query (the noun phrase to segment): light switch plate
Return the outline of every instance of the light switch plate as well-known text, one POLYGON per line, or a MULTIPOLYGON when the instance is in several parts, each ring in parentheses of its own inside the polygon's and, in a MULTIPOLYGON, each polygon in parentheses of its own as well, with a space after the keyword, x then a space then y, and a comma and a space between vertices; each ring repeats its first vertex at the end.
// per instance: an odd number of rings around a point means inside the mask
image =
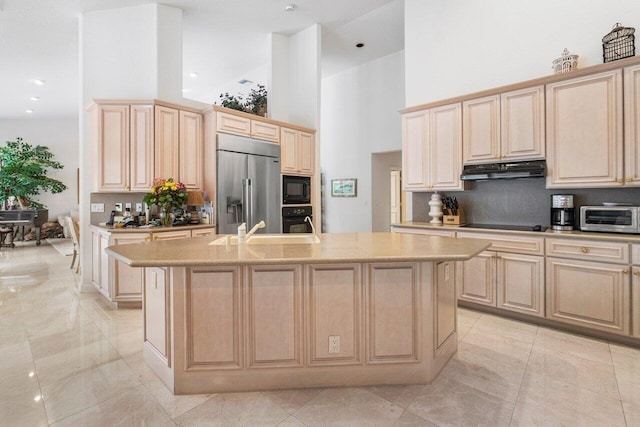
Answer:
POLYGON ((115 203, 115 208, 116 212, 122 212, 123 210, 123 205, 120 201, 120 203, 115 203))
POLYGON ((142 205, 142 203, 136 203, 136 212, 143 212, 142 205))
POLYGON ((91 206, 91 212, 104 212, 104 203, 92 203, 91 206))

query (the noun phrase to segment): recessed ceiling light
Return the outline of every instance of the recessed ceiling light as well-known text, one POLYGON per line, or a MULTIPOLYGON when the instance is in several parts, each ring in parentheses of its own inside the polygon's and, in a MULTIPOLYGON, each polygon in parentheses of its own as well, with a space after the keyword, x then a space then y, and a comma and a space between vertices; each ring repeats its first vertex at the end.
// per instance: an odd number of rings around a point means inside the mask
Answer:
POLYGON ((34 79, 33 82, 35 84, 41 86, 45 84, 45 80, 38 79, 34 79))
POLYGON ((292 12, 296 9, 297 5, 292 3, 285 6, 284 9, 287 12, 292 12))
POLYGON ((27 109, 25 112, 28 114, 31 114, 35 111, 31 109, 27 109))
POLYGON ((192 78, 196 78, 198 77, 198 73, 196 72, 192 72, 188 75, 192 78))
POLYGON ((29 98, 31 99, 29 100, 33 101, 37 101, 41 98, 37 96, 33 96, 29 98))
POLYGON ((356 46, 357 48, 361 48, 365 46, 364 43, 357 43, 356 46))

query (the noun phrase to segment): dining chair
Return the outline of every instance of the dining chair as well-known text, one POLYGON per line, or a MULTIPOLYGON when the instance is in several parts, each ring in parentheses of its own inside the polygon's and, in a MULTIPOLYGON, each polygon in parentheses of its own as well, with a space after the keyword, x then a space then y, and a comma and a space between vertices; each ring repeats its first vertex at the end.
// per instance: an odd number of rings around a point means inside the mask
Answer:
POLYGON ((79 247, 79 226, 77 220, 69 216, 66 216, 65 219, 67 222, 70 234, 71 234, 73 245, 73 256, 70 267, 72 269, 77 259, 77 264, 75 272, 78 273, 80 268, 79 247))

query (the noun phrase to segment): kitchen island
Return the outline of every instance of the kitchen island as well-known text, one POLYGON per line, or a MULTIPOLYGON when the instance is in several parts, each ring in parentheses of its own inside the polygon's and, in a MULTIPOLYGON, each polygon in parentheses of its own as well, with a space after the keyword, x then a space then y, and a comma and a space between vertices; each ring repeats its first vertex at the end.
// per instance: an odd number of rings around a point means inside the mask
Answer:
POLYGON ((174 394, 187 394, 305 387, 392 384, 426 384, 433 380, 457 349, 455 277, 454 261, 468 260, 485 249, 490 243, 475 239, 454 239, 394 233, 360 233, 356 234, 320 234, 318 243, 280 243, 258 239, 239 245, 207 237, 185 240, 151 242, 109 247, 106 252, 120 262, 145 269, 144 304, 144 360, 174 394))

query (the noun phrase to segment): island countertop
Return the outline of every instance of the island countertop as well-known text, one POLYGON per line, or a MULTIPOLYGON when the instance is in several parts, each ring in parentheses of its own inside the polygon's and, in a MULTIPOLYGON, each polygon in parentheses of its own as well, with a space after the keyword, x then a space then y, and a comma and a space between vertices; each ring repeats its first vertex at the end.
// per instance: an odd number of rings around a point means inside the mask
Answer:
POLYGON ((456 239, 400 233, 373 233, 319 234, 320 243, 311 244, 229 245, 210 245, 209 243, 221 236, 128 244, 108 247, 105 252, 117 260, 133 267, 186 267, 235 264, 236 265, 286 263, 382 262, 410 262, 452 260, 467 260, 490 246, 490 242, 477 239, 456 239))

